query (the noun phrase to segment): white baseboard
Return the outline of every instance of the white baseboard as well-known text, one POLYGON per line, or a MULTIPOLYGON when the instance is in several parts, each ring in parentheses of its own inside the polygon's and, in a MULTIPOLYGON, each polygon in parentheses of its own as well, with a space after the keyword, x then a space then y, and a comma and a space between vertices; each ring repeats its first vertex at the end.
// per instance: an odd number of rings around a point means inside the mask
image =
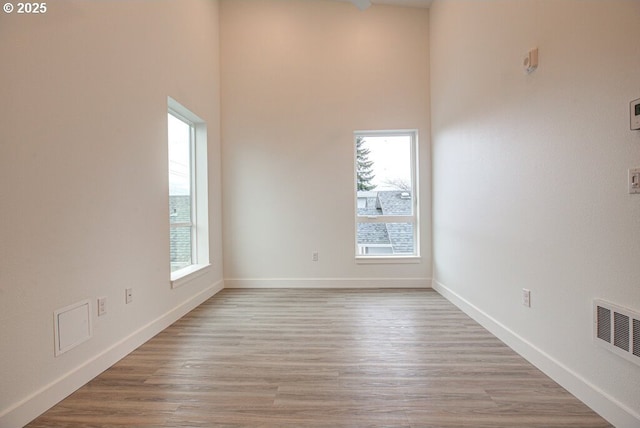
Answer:
POLYGON ((611 423, 618 428, 635 428, 640 427, 640 414, 621 403, 563 364, 512 331, 507 327, 438 281, 433 279, 433 289, 451 302, 523 357, 611 423))
POLYGON ((225 279, 225 288, 329 288, 336 289, 357 288, 361 289, 372 288, 431 288, 431 278, 250 278, 232 278, 230 279, 225 279))
POLYGON ((223 281, 221 280, 137 330, 67 374, 62 376, 6 410, 0 416, 0 427, 14 428, 22 427, 56 404, 153 337, 205 301, 223 289, 223 281))

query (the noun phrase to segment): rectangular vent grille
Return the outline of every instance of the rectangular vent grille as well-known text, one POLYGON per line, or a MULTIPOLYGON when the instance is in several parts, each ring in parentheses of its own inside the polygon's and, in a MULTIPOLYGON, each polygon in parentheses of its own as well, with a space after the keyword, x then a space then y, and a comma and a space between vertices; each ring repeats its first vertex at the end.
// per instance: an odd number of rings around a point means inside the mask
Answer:
POLYGON ((614 345, 626 351, 629 351, 630 327, 629 323, 630 317, 616 312, 614 312, 614 345))
POLYGON ((597 338, 601 339, 607 342, 611 342, 611 312, 609 309, 599 306, 597 308, 597 338))
POLYGON ((634 318, 633 323, 633 353, 636 357, 640 357, 640 320, 634 318))
POLYGON ((600 300, 594 300, 594 338, 596 343, 623 357, 640 365, 640 313, 636 312, 608 302, 600 300))

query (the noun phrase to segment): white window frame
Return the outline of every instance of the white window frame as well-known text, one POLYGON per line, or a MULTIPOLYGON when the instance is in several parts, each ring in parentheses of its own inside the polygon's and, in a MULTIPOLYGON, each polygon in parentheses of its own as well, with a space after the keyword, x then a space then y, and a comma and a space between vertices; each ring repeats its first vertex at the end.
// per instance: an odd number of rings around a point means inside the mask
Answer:
POLYGON ((418 130, 414 129, 402 130, 383 130, 355 131, 353 143, 354 169, 354 203, 355 223, 354 238, 356 263, 418 263, 420 259, 420 238, 418 172, 419 159, 418 154, 418 130), (380 215, 376 216, 358 215, 357 165, 357 138, 362 137, 384 137, 386 136, 394 137, 401 136, 410 137, 411 145, 411 169, 410 173, 412 190, 411 195, 412 215, 380 215), (381 255, 364 255, 362 247, 373 247, 375 244, 358 244, 358 223, 411 223, 413 227, 413 253, 409 254, 381 255))
POLYGON ((210 266, 209 258, 208 195, 207 135, 207 129, 206 122, 172 98, 168 96, 168 113, 190 125, 191 129, 191 151, 190 149, 191 175, 192 218, 190 223, 170 223, 169 228, 184 226, 191 226, 192 232, 192 264, 181 269, 171 272, 170 281, 172 288, 176 288, 205 273, 210 266))

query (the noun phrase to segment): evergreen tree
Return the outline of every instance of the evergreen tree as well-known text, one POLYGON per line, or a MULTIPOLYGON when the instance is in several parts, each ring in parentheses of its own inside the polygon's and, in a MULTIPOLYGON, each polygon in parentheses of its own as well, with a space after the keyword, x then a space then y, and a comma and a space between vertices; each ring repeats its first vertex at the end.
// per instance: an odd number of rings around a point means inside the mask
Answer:
POLYGON ((374 162, 369 160, 368 157, 370 150, 363 146, 364 141, 363 137, 357 137, 356 142, 357 168, 357 191, 369 191, 375 189, 376 185, 371 184, 371 181, 375 176, 372 169, 374 162))

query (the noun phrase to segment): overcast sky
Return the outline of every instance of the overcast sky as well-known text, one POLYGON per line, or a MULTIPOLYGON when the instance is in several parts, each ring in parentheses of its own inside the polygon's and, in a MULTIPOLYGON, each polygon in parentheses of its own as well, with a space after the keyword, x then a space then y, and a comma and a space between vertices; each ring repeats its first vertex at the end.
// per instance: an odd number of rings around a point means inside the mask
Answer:
POLYGON ((190 134, 190 126, 168 113, 169 168, 169 173, 170 195, 188 195, 190 187, 189 156, 190 134))
POLYGON ((369 136, 364 139, 363 147, 370 149, 369 160, 374 162, 373 168, 376 174, 371 183, 377 186, 375 190, 396 190, 396 188, 390 187, 384 183, 387 180, 401 180, 407 183, 411 183, 411 136, 369 136))

